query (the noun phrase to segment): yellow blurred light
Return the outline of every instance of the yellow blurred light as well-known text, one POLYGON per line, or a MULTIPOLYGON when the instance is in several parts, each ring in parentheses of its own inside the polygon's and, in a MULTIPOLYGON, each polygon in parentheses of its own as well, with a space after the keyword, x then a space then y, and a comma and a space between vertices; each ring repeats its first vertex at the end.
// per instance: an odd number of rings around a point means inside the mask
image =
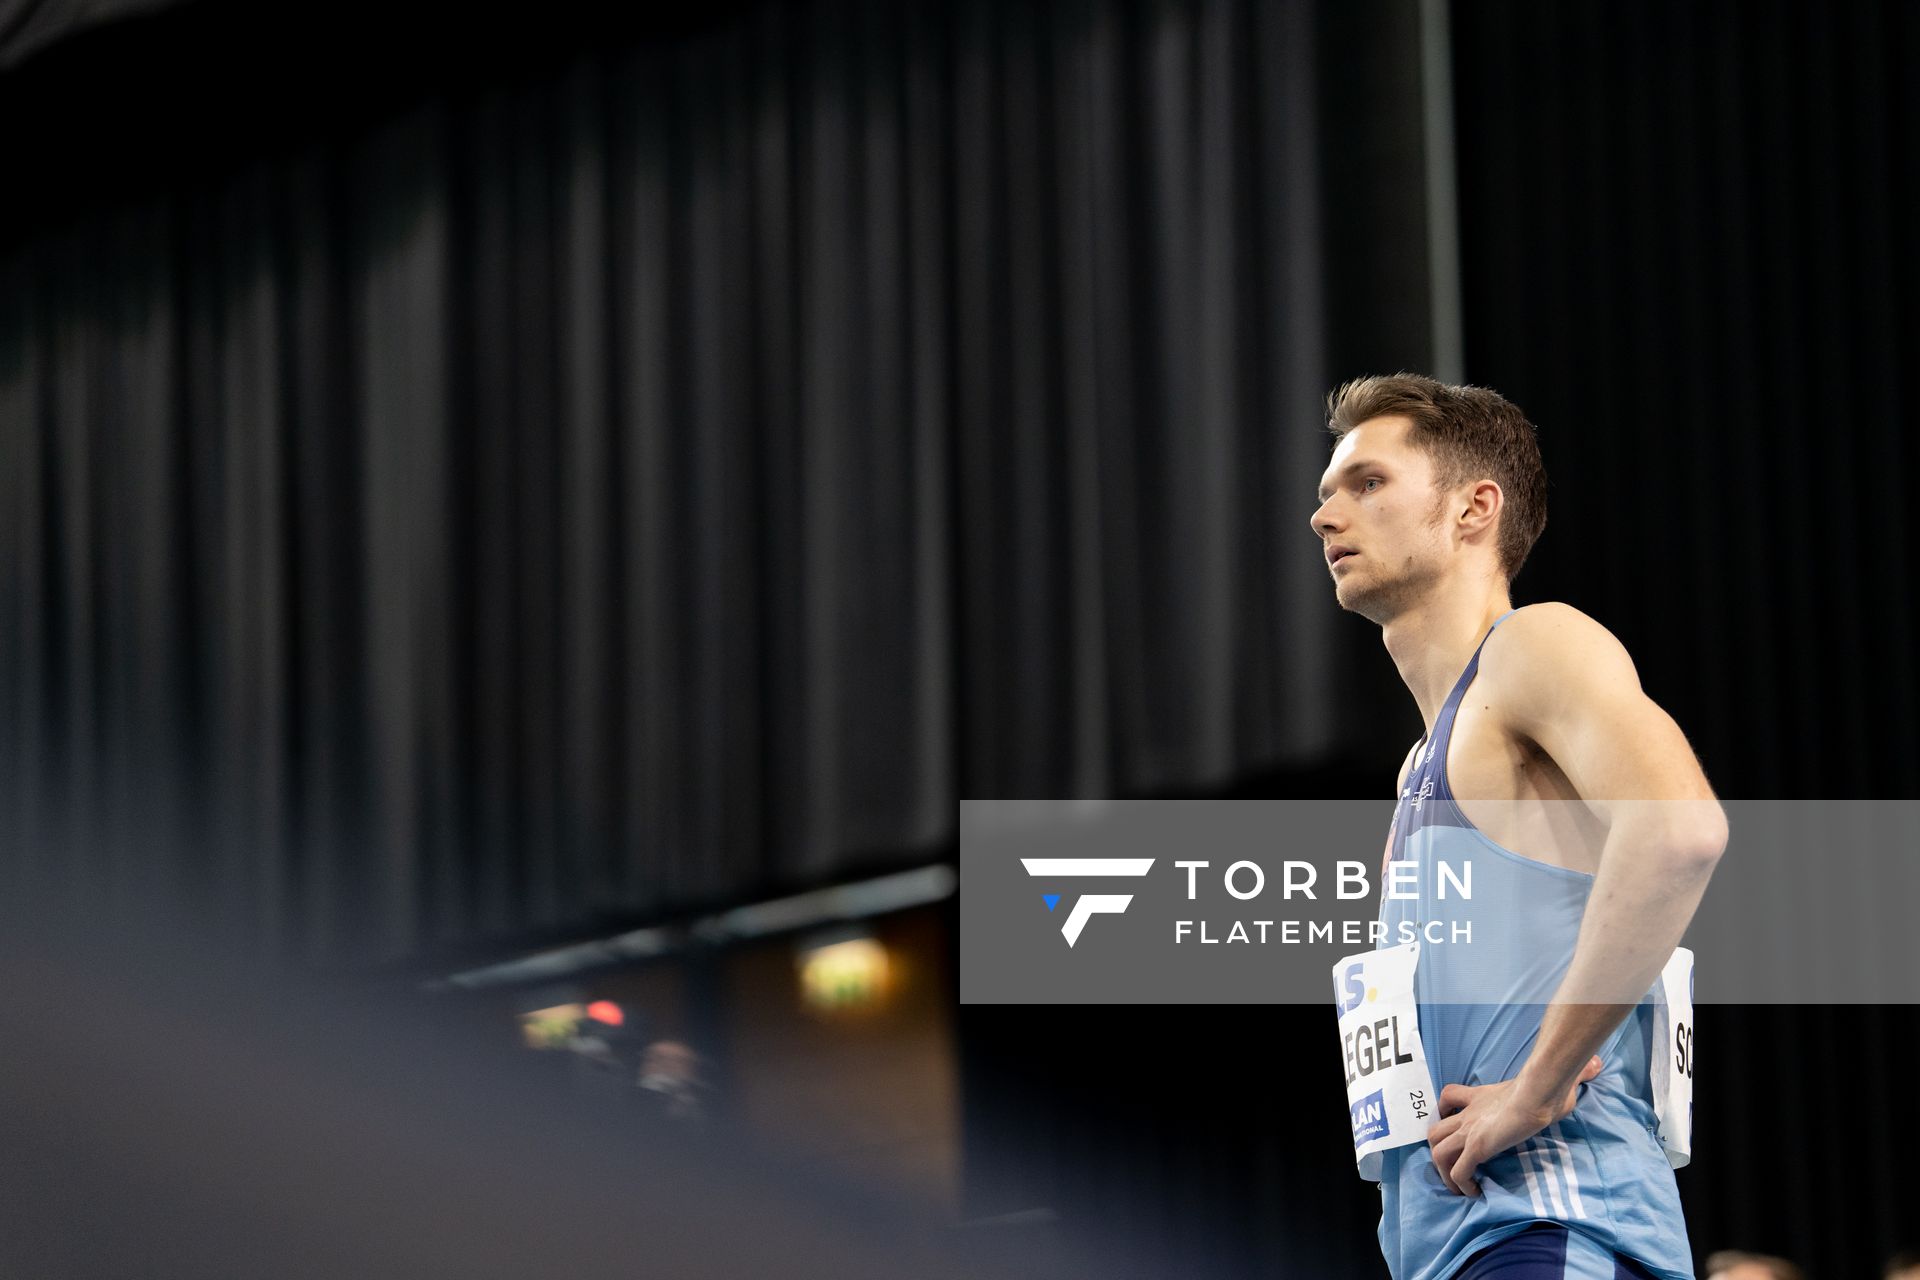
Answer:
POLYGON ((888 953, 879 942, 870 938, 854 938, 806 950, 799 961, 803 999, 810 1008, 826 1011, 836 1011, 869 1005, 884 994, 890 974, 888 953))
POLYGON ((570 1003, 522 1013, 520 1017, 524 1037, 530 1048, 559 1048, 570 1040, 586 1012, 585 1006, 578 1003, 570 1003))

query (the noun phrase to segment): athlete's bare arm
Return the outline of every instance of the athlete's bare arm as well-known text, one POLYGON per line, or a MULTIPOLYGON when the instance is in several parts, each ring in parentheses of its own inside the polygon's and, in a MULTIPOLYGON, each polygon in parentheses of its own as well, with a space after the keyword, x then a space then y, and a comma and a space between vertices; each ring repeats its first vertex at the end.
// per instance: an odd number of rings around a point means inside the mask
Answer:
POLYGON ((1449 1083, 1441 1093, 1441 1117, 1428 1136, 1442 1180, 1465 1194, 1477 1194, 1476 1168, 1566 1115, 1578 1084, 1598 1069, 1593 1056, 1654 981, 1687 927, 1727 839, 1726 819, 1679 727, 1644 693, 1627 652, 1606 629, 1568 605, 1532 605, 1507 620, 1486 643, 1477 690, 1508 732, 1544 750, 1608 829, 1569 972, 1546 1014, 1534 1052, 1515 1079, 1475 1088, 1449 1083))

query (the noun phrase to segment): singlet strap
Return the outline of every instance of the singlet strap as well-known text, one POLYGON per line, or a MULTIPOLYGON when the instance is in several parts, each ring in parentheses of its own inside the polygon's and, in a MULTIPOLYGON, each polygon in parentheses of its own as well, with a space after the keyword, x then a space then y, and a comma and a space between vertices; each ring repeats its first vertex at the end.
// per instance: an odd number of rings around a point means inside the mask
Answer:
POLYGON ((1482 651, 1495 630, 1518 610, 1509 610, 1494 622, 1477 646, 1449 695, 1444 705, 1449 708, 1456 707, 1467 686, 1471 683, 1476 674, 1482 651))
POLYGON ((1435 782, 1435 793, 1451 801, 1452 793, 1446 771, 1446 760, 1450 752, 1451 738, 1459 707, 1468 688, 1476 678, 1483 648, 1495 629, 1518 610, 1509 610, 1494 622, 1475 650, 1444 703, 1435 724, 1433 746, 1422 756, 1423 764, 1430 764, 1425 774, 1435 782))
MULTIPOLYGON (((1516 613, 1518 609, 1511 609, 1495 620, 1476 648, 1443 704, 1440 712, 1436 719, 1435 732, 1450 735, 1452 719, 1465 690, 1477 674, 1479 660, 1484 646, 1498 626, 1516 613)), ((1431 735, 1423 735, 1416 745, 1415 760, 1424 761, 1424 749, 1431 735)))

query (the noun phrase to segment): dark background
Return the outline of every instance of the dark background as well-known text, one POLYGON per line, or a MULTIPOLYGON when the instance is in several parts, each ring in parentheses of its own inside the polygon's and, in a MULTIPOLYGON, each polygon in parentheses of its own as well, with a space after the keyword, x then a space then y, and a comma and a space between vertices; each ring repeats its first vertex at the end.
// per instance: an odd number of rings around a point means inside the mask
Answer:
MULTIPOLYGON (((0 97, 9 143, 0 225, 0 809, 13 889, 209 901, 244 945, 330 968, 429 968, 951 857, 960 796, 1384 795, 1418 720, 1368 624, 1337 612, 1305 517, 1325 452, 1320 397, 1342 378, 1400 368, 1440 370, 1420 5, 1082 2, 1047 5, 742 4, 597 15, 578 5, 461 26, 401 5, 278 14, 204 1, 59 30, 60 5, 0 9, 0 97)), ((1906 368, 1916 350, 1917 11, 1888 4, 1446 4, 1464 377, 1508 394, 1540 425, 1553 514, 1514 600, 1567 599, 1616 631, 1726 797, 1911 797, 1916 767, 1906 368)), ((1172 1272, 1375 1276, 1372 1193, 1350 1177, 1324 1074, 1285 1050, 1325 1033, 1315 1010, 960 1009, 969 1210, 1057 1209, 1062 1229, 1124 1237, 1172 1272)), ((1680 1176, 1697 1246, 1779 1249, 1825 1276, 1867 1275, 1894 1244, 1912 1179, 1886 1126, 1920 1023, 1910 1011, 1706 1007, 1698 1163, 1680 1176)))

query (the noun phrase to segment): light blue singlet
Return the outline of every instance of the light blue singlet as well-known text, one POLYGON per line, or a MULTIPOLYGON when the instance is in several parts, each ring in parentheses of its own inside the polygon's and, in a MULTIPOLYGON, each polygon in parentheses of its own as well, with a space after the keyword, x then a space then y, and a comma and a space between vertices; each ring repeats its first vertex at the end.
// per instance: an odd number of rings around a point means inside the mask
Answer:
MULTIPOLYGON (((1571 1116, 1479 1169, 1480 1197, 1458 1196, 1441 1182, 1425 1142, 1384 1152, 1380 1243, 1394 1280, 1446 1280, 1474 1253, 1544 1220, 1568 1226, 1568 1274, 1613 1275, 1614 1253, 1635 1259, 1666 1280, 1693 1280, 1692 1260, 1675 1180, 1656 1133, 1648 1055, 1654 1015, 1651 993, 1602 1048, 1603 1072, 1583 1088, 1571 1116)), ((1485 1084, 1515 1077, 1533 1049, 1545 1007, 1565 976, 1594 877, 1518 855, 1492 842, 1463 815, 1449 788, 1445 764, 1458 706, 1479 670, 1478 647, 1441 709, 1429 740, 1418 752, 1397 805, 1389 845, 1390 859, 1420 864, 1418 896, 1380 903, 1389 942, 1401 938, 1402 920, 1419 929, 1432 922, 1472 921, 1473 943, 1423 945, 1416 982, 1420 1031, 1436 1090, 1450 1083, 1485 1084), (1454 870, 1443 899, 1436 864, 1443 860, 1454 870), (1454 883, 1470 874, 1471 900, 1463 900, 1454 883)))

